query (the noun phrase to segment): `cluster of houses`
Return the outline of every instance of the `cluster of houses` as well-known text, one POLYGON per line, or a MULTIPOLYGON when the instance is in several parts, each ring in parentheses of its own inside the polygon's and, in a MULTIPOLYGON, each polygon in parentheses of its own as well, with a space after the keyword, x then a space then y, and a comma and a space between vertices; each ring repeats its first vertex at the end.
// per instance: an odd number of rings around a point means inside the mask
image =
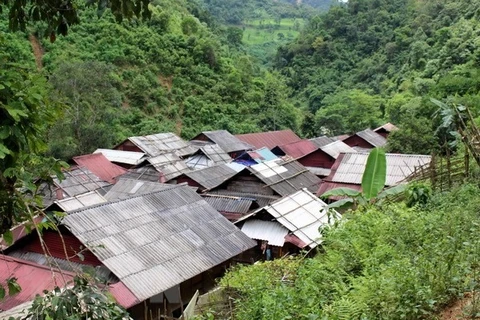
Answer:
MULTIPOLYGON (((23 224, 13 228, 14 244, 1 243, 0 282, 5 283, 7 278, 15 277, 22 288, 21 292, 0 301, 0 318, 8 318, 11 314, 27 307, 35 295, 69 283, 78 272, 92 272, 108 284, 106 288, 117 302, 128 310, 134 319, 157 319, 162 315, 179 316, 196 291, 205 292, 215 286, 215 280, 233 263, 246 263, 277 258, 303 250, 310 251, 321 243, 319 228, 339 217, 338 212, 325 210, 327 204, 318 197, 330 189, 344 186, 359 189, 369 149, 386 145, 388 135, 396 127, 390 123, 374 130, 368 129, 349 136, 302 139, 290 130, 234 135, 224 130, 202 132, 188 142, 170 132, 128 138, 112 149, 98 149, 92 154, 74 157, 62 180, 54 179, 54 185, 44 185, 41 191, 46 212, 60 211, 65 213, 56 230, 45 230, 40 238, 35 232, 27 233, 23 224)), ((387 187, 400 183, 419 166, 429 163, 431 157, 424 155, 387 154, 387 187)), ((38 215, 37 223, 48 218, 38 215)))

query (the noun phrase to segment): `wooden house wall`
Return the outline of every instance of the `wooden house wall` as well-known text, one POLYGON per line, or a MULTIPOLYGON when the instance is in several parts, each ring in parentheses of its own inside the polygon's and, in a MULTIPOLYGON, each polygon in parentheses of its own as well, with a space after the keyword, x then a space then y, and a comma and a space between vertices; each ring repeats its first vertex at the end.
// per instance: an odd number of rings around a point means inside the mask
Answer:
MULTIPOLYGON (((90 251, 85 249, 85 246, 73 235, 67 231, 62 231, 62 238, 57 231, 51 231, 49 230, 44 232, 42 236, 49 253, 53 257, 61 259, 65 259, 82 264, 96 266, 103 265, 90 251), (83 257, 82 259, 76 254, 81 253, 83 257)), ((23 251, 43 254, 44 253, 39 239, 37 235, 36 235, 21 248, 23 251)))
POLYGON ((387 139, 389 134, 390 133, 383 128, 382 128, 380 129, 379 129, 376 131, 375 132, 387 139))
POLYGON ((141 152, 145 152, 142 150, 132 142, 129 140, 127 140, 122 143, 114 148, 116 150, 128 151, 141 152))
POLYGON ((335 161, 336 160, 321 150, 319 149, 301 158, 297 159, 298 162, 304 166, 309 167, 330 168, 332 167, 335 161))
MULTIPOLYGON (((203 294, 214 288, 216 283, 216 279, 224 275, 224 274, 227 269, 235 260, 231 259, 213 268, 187 280, 180 284, 181 303, 185 306, 187 305, 197 290, 198 290, 200 294, 203 294)), ((136 320, 142 320, 161 319, 160 316, 164 315, 177 318, 181 315, 181 304, 176 303, 172 304, 166 300, 162 303, 152 303, 149 298, 147 300, 137 305, 132 307, 127 310, 132 318, 136 320)))
POLYGON ((346 144, 351 147, 359 147, 368 149, 369 148, 374 148, 374 146, 367 142, 367 141, 356 135, 353 135, 342 141, 346 144))

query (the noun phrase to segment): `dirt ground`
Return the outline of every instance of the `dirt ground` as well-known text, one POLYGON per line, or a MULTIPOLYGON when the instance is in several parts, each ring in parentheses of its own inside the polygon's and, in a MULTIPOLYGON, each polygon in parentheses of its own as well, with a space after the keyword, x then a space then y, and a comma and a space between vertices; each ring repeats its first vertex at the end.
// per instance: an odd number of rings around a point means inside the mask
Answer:
POLYGON ((464 314, 464 309, 470 302, 472 298, 472 297, 470 293, 466 293, 463 299, 461 299, 457 300, 448 306, 440 313, 439 320, 462 320, 471 319, 464 314))

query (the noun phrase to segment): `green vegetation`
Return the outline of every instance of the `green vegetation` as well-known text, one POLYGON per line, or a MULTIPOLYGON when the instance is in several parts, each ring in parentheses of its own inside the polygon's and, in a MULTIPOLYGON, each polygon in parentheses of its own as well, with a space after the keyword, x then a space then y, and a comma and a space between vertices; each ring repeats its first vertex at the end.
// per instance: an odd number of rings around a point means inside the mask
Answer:
POLYGON ((233 288, 237 298, 235 313, 237 319, 412 319, 427 318, 440 308, 467 291, 476 289, 480 243, 477 236, 480 224, 478 186, 466 185, 456 191, 435 194, 424 207, 407 208, 405 204, 388 205, 380 208, 369 206, 346 215, 344 220, 331 228, 323 230, 323 251, 314 258, 290 258, 248 266, 238 266, 229 272, 221 281, 221 285, 233 288))
POLYGON ((434 135, 440 121, 433 117, 437 107, 429 101, 432 97, 465 105, 478 115, 480 81, 479 80, 480 65, 478 44, 480 27, 478 17, 480 6, 479 1, 453 0, 427 2, 415 0, 403 1, 352 0, 343 6, 335 6, 327 13, 312 18, 299 37, 293 42, 280 48, 275 61, 276 68, 288 79, 287 83, 292 89, 292 96, 306 113, 302 131, 307 136, 348 133, 375 126, 387 121, 397 124, 410 136, 415 132, 415 139, 408 139, 400 131, 392 136, 391 151, 397 151, 428 153, 437 148, 438 138, 434 135))

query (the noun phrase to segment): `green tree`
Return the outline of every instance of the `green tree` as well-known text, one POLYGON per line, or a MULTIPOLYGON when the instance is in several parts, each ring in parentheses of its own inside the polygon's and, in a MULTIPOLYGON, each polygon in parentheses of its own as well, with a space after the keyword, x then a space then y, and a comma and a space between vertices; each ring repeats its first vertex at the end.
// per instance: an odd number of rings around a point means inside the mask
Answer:
POLYGON ((56 157, 67 159, 75 155, 92 152, 99 147, 112 146, 116 141, 115 118, 121 106, 121 97, 116 87, 112 66, 99 62, 63 63, 51 76, 50 81, 57 95, 67 106, 63 118, 58 120, 49 132, 50 148, 50 153, 56 157))

